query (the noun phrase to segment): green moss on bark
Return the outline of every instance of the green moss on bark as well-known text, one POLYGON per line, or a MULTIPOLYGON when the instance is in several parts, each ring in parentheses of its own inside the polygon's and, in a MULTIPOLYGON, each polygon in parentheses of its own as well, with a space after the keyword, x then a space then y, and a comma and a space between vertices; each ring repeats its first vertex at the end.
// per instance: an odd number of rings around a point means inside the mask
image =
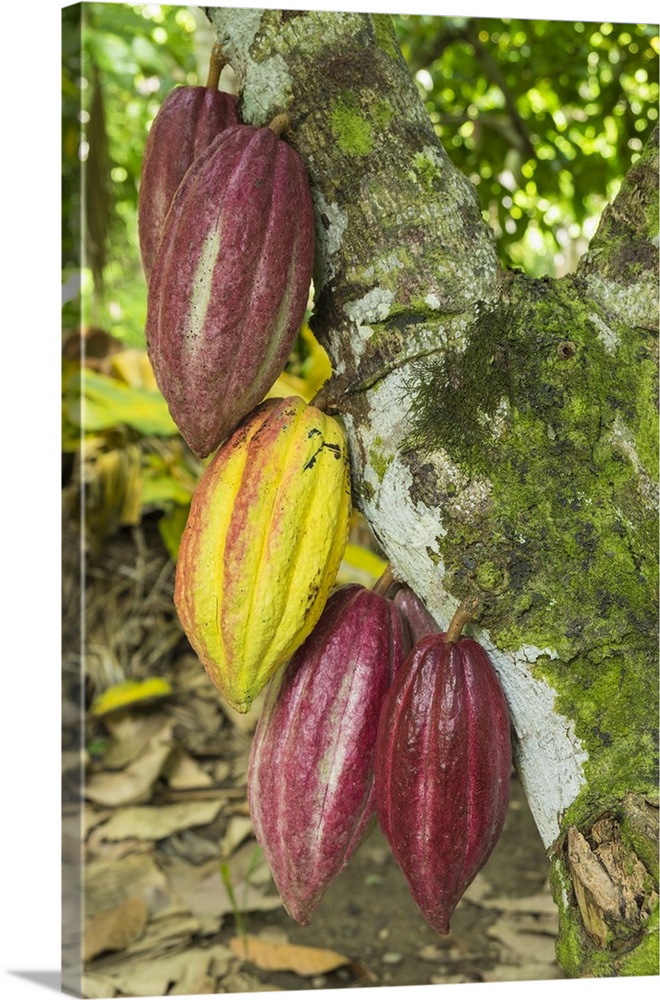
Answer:
POLYGON ((391 16, 384 14, 373 14, 372 19, 375 32, 377 44, 381 50, 392 58, 396 59, 400 58, 400 52, 391 16))
POLYGON ((372 125, 360 110, 356 98, 351 93, 347 93, 333 103, 330 113, 330 124, 333 135, 340 149, 349 156, 367 157, 372 150, 374 142, 372 125))
POLYGON ((529 644, 556 650, 556 658, 540 657, 531 669, 558 692, 556 710, 575 721, 575 731, 590 757, 585 767, 586 786, 564 819, 579 824, 608 802, 615 803, 627 790, 653 783, 657 772, 657 738, 647 705, 657 703, 656 642, 657 522, 647 461, 656 449, 655 367, 646 331, 619 327, 612 333, 618 355, 613 361, 611 343, 603 334, 604 321, 583 298, 579 282, 570 277, 553 283, 515 277, 508 304, 476 315, 466 348, 412 366, 409 390, 412 407, 411 445, 441 449, 468 481, 480 475, 491 484, 489 497, 476 511, 459 495, 438 490, 435 499, 446 534, 440 541, 447 589, 459 598, 477 588, 486 602, 483 623, 500 649, 515 650, 529 644), (640 678, 644 678, 649 700, 639 700, 640 678), (634 380, 621 375, 635 371, 634 380))

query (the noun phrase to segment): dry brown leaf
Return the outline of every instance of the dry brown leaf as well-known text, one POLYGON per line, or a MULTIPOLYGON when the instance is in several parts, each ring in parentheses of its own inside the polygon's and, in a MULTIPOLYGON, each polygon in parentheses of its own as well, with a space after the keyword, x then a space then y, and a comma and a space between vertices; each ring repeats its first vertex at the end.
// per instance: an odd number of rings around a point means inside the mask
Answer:
POLYGON ((148 802, 152 796, 153 786, 159 777, 169 756, 173 753, 170 743, 157 742, 149 744, 148 749, 123 771, 102 771, 90 775, 86 782, 84 791, 86 798, 101 805, 114 807, 148 802))
POLYGON ((194 982, 195 988, 208 975, 213 981, 227 971, 231 954, 223 945, 218 944, 209 948, 198 948, 182 950, 174 954, 146 954, 126 960, 106 964, 103 971, 103 978, 110 979, 113 984, 125 996, 165 996, 170 985, 169 994, 182 996, 183 988, 189 993, 194 982))
POLYGON ((335 951, 274 941, 264 940, 254 936, 248 935, 244 937, 234 937, 229 940, 229 947, 238 957, 249 962, 266 971, 291 971, 303 977, 319 975, 332 971, 340 967, 351 964, 351 960, 335 951))
POLYGON ((188 789, 212 786, 214 781, 210 774, 203 769, 192 757, 180 748, 176 748, 169 760, 164 771, 164 775, 170 787, 174 789, 188 789))
POLYGON ((154 850, 151 842, 128 838, 124 840, 111 842, 103 839, 100 834, 101 827, 91 833, 85 844, 86 857, 89 863, 103 860, 108 862, 120 860, 128 855, 150 853, 154 850))
POLYGON ((148 913, 146 904, 140 896, 130 896, 112 908, 102 911, 86 922, 84 931, 83 954, 85 961, 89 961, 96 956, 106 951, 121 951, 141 936, 146 924, 148 913))
POLYGON ((154 740, 164 742, 171 737, 173 721, 169 716, 162 713, 146 714, 134 714, 127 712, 108 717, 103 722, 113 738, 103 757, 103 766, 112 769, 124 768, 142 754, 149 744, 154 740))
POLYGON ((221 980, 221 984, 224 991, 228 993, 246 993, 259 992, 282 991, 282 987, 273 984, 263 983, 254 975, 251 975, 245 972, 239 973, 232 973, 221 980))
POLYGON ((193 711, 198 720, 199 727, 210 732, 217 733, 221 726, 221 720, 219 700, 217 696, 214 700, 209 700, 196 696, 186 698, 186 707, 193 711))
POLYGON ((188 830, 170 837, 163 845, 163 849, 169 856, 175 856, 195 865, 199 865, 211 860, 218 858, 218 843, 193 831, 188 830))
POLYGON ((528 963, 520 966, 513 966, 508 964, 496 966, 493 970, 486 970, 481 973, 481 978, 486 982, 540 981, 567 978, 557 963, 548 964, 538 963, 528 963))
POLYGON ((102 1000, 115 997, 117 993, 117 989, 113 980, 106 976, 90 973, 82 976, 82 995, 90 1000, 102 1000))
POLYGON ((83 808, 82 821, 83 827, 82 836, 85 840, 89 834, 99 825, 111 816, 111 812, 107 809, 98 809, 86 803, 83 808))
POLYGON ((150 854, 133 854, 118 860, 93 862, 87 866, 85 873, 85 900, 86 916, 90 917, 119 903, 128 896, 140 896, 145 902, 152 915, 165 909, 171 905, 172 892, 165 877, 150 854))
POLYGON ((229 819, 225 833, 220 843, 220 855, 225 859, 230 857, 234 852, 237 847, 245 841, 247 837, 251 835, 253 831, 252 823, 250 818, 238 815, 234 815, 229 819))
POLYGON ((139 806, 119 809, 101 829, 103 840, 120 840, 130 837, 145 840, 161 840, 181 830, 208 824, 215 819, 223 805, 222 801, 210 801, 177 802, 176 804, 160 806, 139 806))
MULTIPOLYGON (((202 923, 204 932, 209 933, 218 927, 222 917, 233 912, 233 907, 220 873, 220 864, 218 858, 201 865, 191 865, 179 859, 167 859, 164 863, 164 870, 171 886, 179 899, 202 923)), ((247 883, 230 862, 229 872, 237 904, 242 912, 266 911, 276 909, 282 906, 279 896, 264 893, 263 889, 247 883)))
POLYGON ((141 938, 126 948, 126 955, 140 954, 153 949, 170 949, 175 945, 185 944, 188 940, 201 931, 200 922, 186 910, 176 903, 172 910, 160 914, 149 922, 141 938))
POLYGON ((208 697, 217 702, 219 697, 218 693, 196 656, 184 654, 174 662, 172 671, 178 686, 188 694, 194 690, 199 696, 208 697))
POLYGON ((487 929, 488 936, 494 938, 502 944, 503 950, 501 957, 507 964, 517 965, 537 963, 544 965, 552 964, 555 959, 555 935, 548 935, 546 930, 543 926, 539 929, 530 924, 529 917, 520 919, 513 915, 503 915, 487 929))

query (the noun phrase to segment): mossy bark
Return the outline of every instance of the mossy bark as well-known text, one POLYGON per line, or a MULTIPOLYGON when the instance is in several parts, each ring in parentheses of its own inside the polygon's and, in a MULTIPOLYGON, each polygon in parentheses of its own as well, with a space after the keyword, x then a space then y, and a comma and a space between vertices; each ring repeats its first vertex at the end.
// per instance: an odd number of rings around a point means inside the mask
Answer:
POLYGON ((292 120, 289 138, 309 170, 317 216, 314 329, 330 354, 335 374, 324 393, 325 406, 341 416, 349 432, 355 502, 363 510, 399 577, 413 586, 443 627, 462 598, 479 597, 482 615, 469 632, 487 648, 504 685, 512 716, 517 767, 548 854, 561 926, 557 952, 567 973, 577 976, 657 973, 657 722, 657 461, 657 134, 628 176, 576 273, 559 280, 537 279, 501 267, 471 183, 452 166, 430 123, 386 17, 341 13, 208 8, 209 17, 241 82, 243 119, 259 126, 285 110, 292 120))

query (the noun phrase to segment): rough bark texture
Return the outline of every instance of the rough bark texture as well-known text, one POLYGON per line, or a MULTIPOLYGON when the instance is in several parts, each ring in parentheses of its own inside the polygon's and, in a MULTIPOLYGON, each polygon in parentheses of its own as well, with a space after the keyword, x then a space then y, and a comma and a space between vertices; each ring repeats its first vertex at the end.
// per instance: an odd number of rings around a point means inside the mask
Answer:
POLYGON ((472 184, 452 166, 433 131, 386 15, 208 8, 208 15, 241 82, 243 119, 259 126, 283 110, 292 116, 290 140, 306 162, 313 189, 317 230, 315 331, 330 353, 335 374, 325 393, 326 406, 344 419, 350 442, 355 502, 365 514, 399 578, 413 585, 443 628, 462 597, 479 597, 482 615, 470 633, 487 649, 505 687, 514 729, 516 764, 549 857, 561 922, 558 956, 569 975, 657 974, 657 658, 656 579, 658 158, 657 133, 628 176, 575 274, 558 280, 536 279, 499 267, 493 235, 483 221, 472 184))

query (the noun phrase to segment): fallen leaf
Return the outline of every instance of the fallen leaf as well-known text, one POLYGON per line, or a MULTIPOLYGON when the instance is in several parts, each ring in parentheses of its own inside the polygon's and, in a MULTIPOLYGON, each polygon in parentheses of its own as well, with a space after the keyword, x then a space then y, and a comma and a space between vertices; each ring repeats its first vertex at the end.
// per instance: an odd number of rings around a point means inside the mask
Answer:
POLYGON ((249 962, 266 971, 291 971, 301 976, 305 977, 323 974, 343 966, 351 964, 351 960, 335 951, 274 941, 265 940, 249 935, 245 937, 234 937, 229 940, 229 947, 236 956, 249 962))
POLYGON ((219 699, 218 691, 213 685, 198 659, 195 655, 183 654, 174 662, 172 670, 176 681, 177 687, 186 692, 186 696, 194 690, 199 696, 211 699, 217 703, 219 699))
POLYGON ((170 758, 164 771, 164 776, 172 789, 188 789, 212 786, 214 781, 210 774, 203 769, 191 756, 178 747, 170 758))
POLYGON ((243 972, 239 973, 232 973, 221 980, 221 984, 224 991, 228 993, 245 993, 260 992, 281 991, 283 988, 272 984, 263 983, 253 975, 243 972))
POLYGON ((104 969, 103 975, 109 978, 121 993, 128 996, 164 996, 168 994, 181 995, 180 983, 187 988, 193 982, 199 982, 205 979, 211 968, 214 980, 218 973, 213 968, 219 964, 222 968, 223 957, 228 952, 221 944, 207 949, 187 949, 170 955, 158 955, 152 958, 143 955, 137 958, 112 965, 108 964, 104 969))
POLYGON ((89 1000, 102 1000, 115 997, 117 993, 117 989, 113 980, 106 976, 90 973, 82 976, 82 995, 89 1000))
POLYGON ((163 743, 166 737, 171 738, 173 723, 172 717, 156 712, 147 714, 123 712, 104 719, 104 724, 111 736, 111 741, 103 756, 103 766, 110 769, 120 769, 125 767, 142 754, 150 743, 162 736, 163 743))
POLYGON ((111 812, 106 809, 97 810, 92 806, 85 804, 83 809, 82 818, 83 829, 82 830, 82 838, 85 840, 92 830, 110 817, 111 812))
POLYGON ((90 709, 92 715, 98 717, 120 710, 124 710, 138 703, 143 704, 167 697, 172 694, 172 688, 168 681, 159 677, 151 677, 141 681, 130 679, 122 682, 108 689, 94 699, 90 709))
POLYGON ((194 801, 162 806, 139 806, 119 809, 101 829, 103 839, 112 841, 132 837, 145 840, 161 840, 181 830, 208 824, 214 820, 222 808, 222 801, 194 801))
POLYGON ((176 856, 194 865, 200 865, 205 862, 218 858, 218 843, 211 840, 193 831, 188 830, 173 836, 163 843, 162 849, 165 853, 176 856))
MULTIPOLYGON (((217 929, 222 917, 233 912, 233 906, 220 874, 220 864, 218 858, 201 865, 191 865, 179 859, 163 859, 163 868, 170 884, 177 897, 202 923, 204 932, 210 932, 217 929)), ((229 871, 237 904, 242 912, 268 911, 280 908, 282 904, 279 896, 265 893, 262 888, 253 886, 244 879, 230 860, 229 871)))
POLYGON ((487 929, 488 936, 494 938, 502 944, 504 948, 503 960, 509 964, 516 965, 529 964, 534 961, 544 965, 551 964, 555 959, 555 935, 549 935, 544 927, 540 928, 540 932, 529 927, 529 918, 523 918, 523 923, 514 916, 502 916, 487 929))
POLYGON ((87 866, 85 873, 85 902, 86 916, 90 917, 119 903, 128 896, 140 896, 145 902, 152 915, 165 909, 170 906, 172 893, 164 875, 156 865, 151 854, 133 854, 118 860, 93 862, 87 866))
POLYGON ((485 907, 497 910, 519 914, 523 913, 553 917, 558 921, 558 911, 557 906, 549 892, 539 893, 531 896, 521 897, 508 896, 487 898, 480 904, 485 907))
POLYGON ((177 904, 174 909, 160 914, 149 922, 142 936, 126 948, 126 955, 132 955, 146 952, 154 948, 171 949, 173 945, 179 945, 184 944, 201 930, 200 922, 186 910, 177 904))
POLYGON ((253 831, 252 823, 249 817, 234 815, 229 819, 226 831, 220 843, 220 855, 224 858, 230 857, 234 852, 237 847, 245 841, 247 837, 251 835, 253 831))
POLYGON ((484 982, 497 982, 501 983, 519 981, 541 981, 567 978, 557 963, 546 964, 540 963, 528 963, 518 966, 508 964, 495 966, 492 970, 485 970, 480 974, 484 982))
POLYGON ((84 793, 86 798, 101 805, 114 807, 147 802, 151 799, 154 785, 159 777, 168 758, 173 751, 170 743, 160 742, 160 735, 157 742, 149 745, 149 749, 123 771, 101 771, 90 775, 85 784, 84 793))
POLYGON ((87 921, 84 928, 83 957, 87 961, 106 951, 121 951, 141 936, 144 930, 148 915, 147 907, 141 896, 130 896, 111 908, 103 911, 87 921))
POLYGON ((99 861, 118 861, 130 854, 148 854, 154 849, 151 842, 129 838, 124 840, 111 842, 102 839, 99 827, 91 833, 85 844, 85 852, 88 863, 99 861))

